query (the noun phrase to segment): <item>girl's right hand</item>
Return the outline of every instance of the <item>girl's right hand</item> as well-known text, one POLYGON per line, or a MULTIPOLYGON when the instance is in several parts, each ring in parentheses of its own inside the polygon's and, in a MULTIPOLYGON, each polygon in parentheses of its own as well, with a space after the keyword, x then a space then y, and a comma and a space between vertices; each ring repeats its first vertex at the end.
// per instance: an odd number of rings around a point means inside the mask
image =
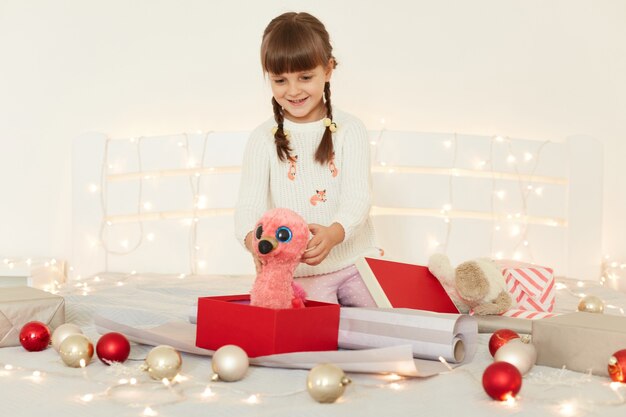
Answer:
POLYGON ((251 230, 246 236, 245 241, 245 245, 248 250, 251 254, 253 258, 257 275, 261 272, 263 264, 259 258, 257 253, 254 247, 254 238, 253 233, 251 230))

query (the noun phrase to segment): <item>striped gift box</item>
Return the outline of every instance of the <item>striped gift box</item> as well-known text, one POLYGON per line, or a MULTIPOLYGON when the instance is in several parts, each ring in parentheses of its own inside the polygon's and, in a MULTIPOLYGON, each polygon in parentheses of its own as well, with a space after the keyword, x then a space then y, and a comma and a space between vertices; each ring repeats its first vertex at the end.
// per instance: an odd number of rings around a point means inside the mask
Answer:
POLYGON ((501 314, 501 316, 524 319, 528 319, 532 320, 549 318, 560 314, 556 313, 544 312, 526 310, 513 308, 501 314))
POLYGON ((529 267, 506 268, 502 271, 509 292, 515 304, 514 309, 533 312, 552 312, 554 307, 555 295, 553 270, 548 267, 529 267))

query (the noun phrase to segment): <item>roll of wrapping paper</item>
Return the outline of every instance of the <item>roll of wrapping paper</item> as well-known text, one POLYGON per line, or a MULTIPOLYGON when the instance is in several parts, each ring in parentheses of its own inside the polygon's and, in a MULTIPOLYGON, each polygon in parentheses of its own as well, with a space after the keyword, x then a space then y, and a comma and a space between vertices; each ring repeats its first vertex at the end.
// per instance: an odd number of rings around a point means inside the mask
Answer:
POLYGON ((440 357, 451 363, 461 363, 471 361, 476 351, 477 343, 478 326, 475 318, 470 316, 457 314, 435 313, 427 311, 400 308, 394 309, 370 308, 342 308, 340 315, 339 335, 338 344, 341 349, 355 349, 378 348, 409 344, 412 348, 414 357, 422 359, 436 360, 440 357))

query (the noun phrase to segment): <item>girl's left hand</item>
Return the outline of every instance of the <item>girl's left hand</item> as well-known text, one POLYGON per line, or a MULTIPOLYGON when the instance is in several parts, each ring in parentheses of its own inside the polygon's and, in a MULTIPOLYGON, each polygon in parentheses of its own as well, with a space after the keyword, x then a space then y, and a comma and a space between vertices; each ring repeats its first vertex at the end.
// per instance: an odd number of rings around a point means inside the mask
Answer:
POLYGON ((334 223, 328 227, 313 223, 309 225, 309 230, 313 235, 312 239, 308 242, 307 248, 302 257, 302 262, 312 266, 320 264, 328 255, 332 248, 344 240, 345 234, 343 227, 338 223, 334 223))

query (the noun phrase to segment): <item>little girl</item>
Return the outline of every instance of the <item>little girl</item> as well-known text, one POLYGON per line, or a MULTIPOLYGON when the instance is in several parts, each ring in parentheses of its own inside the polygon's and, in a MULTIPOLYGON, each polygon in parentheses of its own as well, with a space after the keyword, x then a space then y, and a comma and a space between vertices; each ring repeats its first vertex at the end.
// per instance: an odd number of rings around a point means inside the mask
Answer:
POLYGON ((376 306, 354 264, 358 258, 376 252, 374 231, 370 217, 370 156, 368 135, 362 122, 353 116, 335 109, 331 105, 330 79, 336 65, 327 31, 318 19, 308 13, 285 13, 272 20, 264 31, 261 47, 262 67, 271 84, 274 117, 253 131, 247 144, 242 167, 242 177, 235 214, 235 229, 238 238, 253 255, 257 272, 262 266, 253 249, 255 223, 266 210, 275 207, 289 208, 300 214, 307 222, 312 235, 301 263, 295 273, 296 281, 306 290, 308 299, 352 306, 376 306))

